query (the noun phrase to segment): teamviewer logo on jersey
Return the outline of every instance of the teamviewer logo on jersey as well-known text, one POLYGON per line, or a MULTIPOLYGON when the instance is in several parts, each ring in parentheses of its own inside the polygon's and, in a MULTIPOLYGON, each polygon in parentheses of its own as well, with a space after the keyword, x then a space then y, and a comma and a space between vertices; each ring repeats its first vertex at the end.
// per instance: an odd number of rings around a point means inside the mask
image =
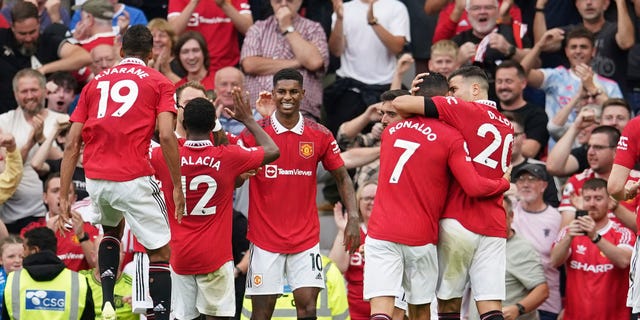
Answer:
POLYGON ((278 169, 277 165, 265 165, 265 177, 268 178, 277 178, 277 175, 278 169))
POLYGON ((26 310, 39 310, 60 311, 64 311, 65 307, 65 292, 63 291, 27 290, 26 293, 25 302, 26 310))

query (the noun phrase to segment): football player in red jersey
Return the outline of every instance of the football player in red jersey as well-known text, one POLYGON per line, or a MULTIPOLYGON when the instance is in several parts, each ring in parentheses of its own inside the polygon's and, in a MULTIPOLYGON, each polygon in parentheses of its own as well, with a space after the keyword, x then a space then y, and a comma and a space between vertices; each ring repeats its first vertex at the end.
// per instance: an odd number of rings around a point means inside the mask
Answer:
MULTIPOLYGON (((282 294, 285 274, 294 294, 298 318, 315 320, 317 295, 324 285, 319 244, 319 222, 316 204, 316 169, 320 161, 336 180, 339 192, 353 225, 345 231, 347 245, 355 251, 359 245, 359 218, 356 206, 353 184, 344 166, 338 146, 330 131, 320 124, 301 116, 300 107, 304 94, 302 73, 290 68, 280 70, 274 75, 272 96, 277 110, 269 117, 262 119, 259 123, 279 147, 281 154, 279 159, 267 165, 250 179, 250 197, 247 238, 252 242, 250 266, 247 275, 248 280, 246 294, 252 298, 252 319, 271 319, 278 294, 282 294)), ((239 136, 245 146, 256 146, 256 140, 245 131, 239 136)))
MULTIPOLYGON (((503 319, 501 303, 505 296, 505 286, 496 284, 504 284, 505 278, 506 258, 505 251, 507 231, 506 226, 506 214, 502 205, 502 194, 485 198, 473 198, 468 196, 458 183, 454 182, 449 191, 443 216, 440 222, 440 235, 438 248, 439 278, 437 294, 440 319, 460 319, 460 308, 463 291, 467 282, 471 282, 477 306, 482 319, 491 320, 503 319)), ((464 138, 475 168, 483 177, 498 178, 508 170, 513 139, 513 125, 496 109, 496 103, 488 100, 488 80, 484 71, 476 66, 467 66, 454 71, 449 78, 450 96, 444 97, 403 96, 395 99, 392 105, 402 114, 419 114, 434 118, 438 118, 457 129, 464 138)))
POLYGON ((149 162, 149 144, 157 122, 162 150, 170 172, 177 220, 180 220, 184 212, 184 197, 180 180, 180 170, 177 143, 173 128, 176 110, 173 84, 155 69, 145 66, 152 54, 153 38, 149 30, 142 24, 129 28, 123 36, 121 54, 125 57, 119 64, 100 73, 84 87, 79 99, 78 105, 71 117, 72 125, 67 138, 71 141, 65 149, 61 170, 60 205, 67 219, 59 219, 58 227, 63 229, 65 220, 70 219, 68 197, 72 174, 78 159, 80 147, 84 143, 83 163, 87 180, 87 190, 95 207, 99 209, 105 236, 99 246, 99 265, 103 294, 103 319, 115 319, 113 292, 119 263, 120 241, 124 216, 137 239, 147 250, 150 262, 149 275, 149 287, 154 305, 154 312, 157 320, 169 319, 171 301, 171 281, 169 269, 169 246, 170 234, 166 209, 159 186, 153 177, 153 169, 149 162))

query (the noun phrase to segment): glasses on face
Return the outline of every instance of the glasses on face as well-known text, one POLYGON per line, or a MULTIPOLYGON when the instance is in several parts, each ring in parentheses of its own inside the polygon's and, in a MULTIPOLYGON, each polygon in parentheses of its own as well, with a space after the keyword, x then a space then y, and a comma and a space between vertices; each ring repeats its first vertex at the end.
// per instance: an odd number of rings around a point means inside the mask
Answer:
POLYGON ((373 202, 375 197, 370 196, 368 197, 363 197, 359 200, 366 202, 373 202))
POLYGON ((528 175, 521 175, 523 176, 519 176, 516 180, 516 183, 521 183, 528 182, 530 183, 542 180, 534 176, 528 175))
POLYGON ((591 149, 592 147, 594 150, 595 151, 600 151, 602 150, 615 148, 616 146, 597 145, 596 145, 587 145, 587 150, 591 149))
POLYGON ((583 100, 587 100, 590 99, 595 100, 600 94, 601 93, 597 92, 593 94, 585 94, 581 95, 581 97, 583 100))

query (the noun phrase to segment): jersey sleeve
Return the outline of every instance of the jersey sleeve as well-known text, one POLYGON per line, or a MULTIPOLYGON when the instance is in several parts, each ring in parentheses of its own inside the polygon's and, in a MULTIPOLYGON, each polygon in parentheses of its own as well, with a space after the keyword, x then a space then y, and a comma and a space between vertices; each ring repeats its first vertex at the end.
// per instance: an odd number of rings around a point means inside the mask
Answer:
POLYGON ((251 14, 251 8, 249 2, 246 0, 232 0, 232 3, 233 5, 240 14, 251 14))
POLYGON ((86 93, 92 83, 88 83, 82 91, 79 98, 78 102, 70 118, 71 123, 72 122, 85 123, 88 117, 88 110, 86 100, 86 93))
POLYGON ((568 180, 563 189, 562 193, 562 197, 560 202, 560 206, 558 208, 559 211, 575 211, 575 209, 572 204, 571 201, 571 197, 575 192, 576 194, 576 189, 574 184, 576 181, 575 175, 568 180))
POLYGON ((183 11, 186 6, 188 2, 189 1, 181 0, 169 0, 168 5, 168 13, 167 17, 172 17, 170 16, 178 15, 183 11))
POLYGON ((321 157, 322 164, 327 171, 332 171, 344 166, 344 162, 340 155, 340 149, 336 141, 330 133, 326 131, 324 139, 324 151, 321 157))
POLYGON ((636 238, 631 230, 627 228, 620 225, 617 225, 616 232, 618 233, 615 245, 620 248, 631 250, 633 250, 635 243, 636 238))
POLYGON ((445 97, 437 96, 431 98, 431 100, 435 106, 438 112, 440 120, 456 128, 460 128, 462 124, 459 122, 461 121, 458 115, 467 115, 472 114, 471 108, 472 104, 454 97, 445 97))
POLYGON ((237 174, 238 175, 249 170, 257 168, 260 166, 264 158, 264 150, 261 146, 246 148, 236 145, 229 145, 227 147, 233 155, 233 167, 237 174))
POLYGON ((510 188, 510 184, 507 180, 502 178, 498 179, 491 179, 480 176, 471 162, 471 159, 464 146, 464 139, 460 136, 450 143, 449 152, 448 164, 453 175, 468 196, 473 197, 488 197, 502 194, 510 188))
POLYGON ((636 118, 630 121, 623 131, 618 143, 614 163, 629 169, 633 169, 638 157, 638 143, 636 142, 640 137, 640 118, 636 118))
POLYGON ((158 81, 159 94, 160 92, 159 98, 159 102, 157 111, 157 115, 163 112, 170 112, 175 114, 177 112, 176 109, 175 93, 175 89, 172 83, 171 83, 166 79, 162 79, 163 81, 158 81))

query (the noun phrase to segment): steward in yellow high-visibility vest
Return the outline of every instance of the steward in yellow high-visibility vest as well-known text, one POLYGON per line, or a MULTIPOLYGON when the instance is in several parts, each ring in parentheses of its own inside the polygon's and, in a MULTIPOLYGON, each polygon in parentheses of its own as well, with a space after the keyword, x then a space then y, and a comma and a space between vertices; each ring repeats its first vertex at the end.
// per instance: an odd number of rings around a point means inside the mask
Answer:
POLYGON ((31 319, 42 320, 65 320, 70 319, 91 320, 95 319, 94 305, 90 288, 85 277, 66 268, 63 262, 55 255, 57 242, 53 231, 45 227, 33 229, 25 233, 26 256, 23 262, 23 269, 12 272, 8 276, 4 293, 2 319, 27 320, 31 319))
MULTIPOLYGON (((340 271, 329 258, 323 255, 322 258, 323 270, 326 288, 318 293, 317 310, 317 320, 337 320, 350 319, 348 305, 347 295, 343 276, 340 271)), ((293 295, 288 285, 285 286, 284 294, 277 299, 273 314, 271 319, 282 320, 291 320, 298 319, 293 295)), ((241 319, 246 320, 251 318, 252 309, 251 298, 245 297, 243 303, 241 319)))

